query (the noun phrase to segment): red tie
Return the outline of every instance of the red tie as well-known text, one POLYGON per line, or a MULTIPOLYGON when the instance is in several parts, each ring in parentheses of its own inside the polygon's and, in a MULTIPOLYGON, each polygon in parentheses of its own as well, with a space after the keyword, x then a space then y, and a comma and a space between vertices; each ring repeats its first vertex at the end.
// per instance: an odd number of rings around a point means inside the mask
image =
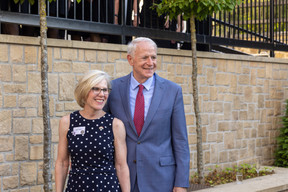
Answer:
POLYGON ((134 125, 135 125, 138 136, 140 136, 141 131, 144 124, 144 111, 145 107, 143 91, 144 86, 141 84, 139 84, 139 89, 136 98, 135 106, 134 119, 134 125))

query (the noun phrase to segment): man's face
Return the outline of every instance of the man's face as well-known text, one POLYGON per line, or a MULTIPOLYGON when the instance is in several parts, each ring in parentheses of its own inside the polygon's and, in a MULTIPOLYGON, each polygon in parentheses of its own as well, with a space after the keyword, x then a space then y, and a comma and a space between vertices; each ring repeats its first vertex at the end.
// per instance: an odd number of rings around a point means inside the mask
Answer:
POLYGON ((140 83, 144 83, 148 78, 152 77, 156 69, 157 65, 157 55, 155 47, 150 43, 148 42, 140 42, 139 44, 138 42, 136 49, 134 53, 134 56, 128 55, 127 58, 129 63, 133 68, 133 74, 135 79, 140 83))

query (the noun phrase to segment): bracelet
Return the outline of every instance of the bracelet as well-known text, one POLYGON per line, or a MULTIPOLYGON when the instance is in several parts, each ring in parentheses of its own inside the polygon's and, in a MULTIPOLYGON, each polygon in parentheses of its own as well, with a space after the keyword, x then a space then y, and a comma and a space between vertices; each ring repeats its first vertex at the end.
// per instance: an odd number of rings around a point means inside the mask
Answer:
POLYGON ((114 16, 118 17, 118 14, 114 14, 114 16))

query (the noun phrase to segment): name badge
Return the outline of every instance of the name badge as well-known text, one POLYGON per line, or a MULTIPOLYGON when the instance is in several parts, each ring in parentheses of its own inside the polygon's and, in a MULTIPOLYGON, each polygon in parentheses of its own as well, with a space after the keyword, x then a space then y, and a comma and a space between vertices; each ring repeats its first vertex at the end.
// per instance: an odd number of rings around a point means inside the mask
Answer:
POLYGON ((74 127, 73 130, 72 134, 75 136, 77 135, 81 135, 84 136, 85 132, 85 126, 81 126, 83 127, 74 127))

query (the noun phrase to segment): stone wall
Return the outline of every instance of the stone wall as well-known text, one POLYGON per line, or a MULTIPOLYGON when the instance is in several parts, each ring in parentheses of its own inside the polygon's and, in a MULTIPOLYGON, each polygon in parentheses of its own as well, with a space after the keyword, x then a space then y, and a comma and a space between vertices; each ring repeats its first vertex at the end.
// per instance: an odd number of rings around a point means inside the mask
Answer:
MULTIPOLYGON (((276 138, 280 125, 280 118, 283 112, 288 94, 288 61, 284 59, 263 58, 202 52, 198 52, 198 64, 199 96, 203 133, 203 149, 205 169, 212 168, 216 165, 223 167, 230 167, 235 164, 248 163, 253 163, 258 156, 264 157, 266 164, 272 164, 276 145, 276 138)), ((7 192, 42 192, 43 146, 43 127, 41 113, 40 55, 39 38, 0 35, 0 150, 0 191, 7 192)), ((92 69, 98 69, 106 71, 114 78, 128 74, 131 69, 126 60, 126 45, 118 45, 48 39, 49 84, 52 139, 52 148, 53 168, 57 152, 58 132, 58 124, 60 117, 79 108, 73 98, 73 92, 75 84, 85 71, 92 69)), ((168 49, 158 49, 158 74, 177 83, 182 86, 183 90, 188 134, 191 152, 191 173, 196 171, 196 136, 191 79, 191 52, 168 49)))

